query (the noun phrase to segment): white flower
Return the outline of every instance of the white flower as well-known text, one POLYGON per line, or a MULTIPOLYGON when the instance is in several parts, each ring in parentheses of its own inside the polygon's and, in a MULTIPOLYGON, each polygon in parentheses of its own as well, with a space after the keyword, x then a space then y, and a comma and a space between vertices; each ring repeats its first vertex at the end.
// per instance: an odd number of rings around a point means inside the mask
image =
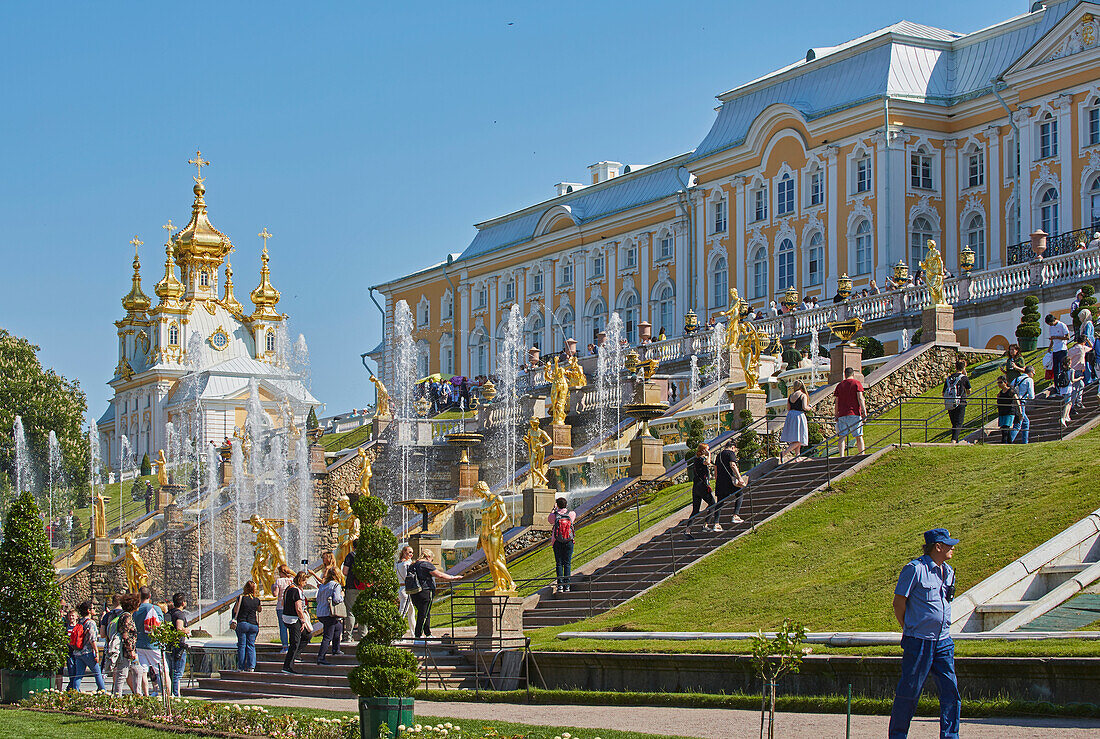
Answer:
POLYGON ((405 731, 407 727, 403 724, 402 724, 398 726, 398 731, 405 731))
POLYGON ((567 732, 566 732, 562 734, 562 739, 571 739, 571 734, 567 732))
POLYGON ((446 722, 442 725, 446 728, 449 729, 454 728, 450 722, 446 722))

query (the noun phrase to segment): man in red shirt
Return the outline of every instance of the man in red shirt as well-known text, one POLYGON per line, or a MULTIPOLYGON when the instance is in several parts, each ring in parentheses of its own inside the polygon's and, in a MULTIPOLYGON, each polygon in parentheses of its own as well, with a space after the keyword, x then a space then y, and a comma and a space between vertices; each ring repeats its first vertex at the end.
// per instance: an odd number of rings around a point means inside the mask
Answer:
POLYGON ((864 454, 863 421, 867 414, 864 398, 864 389, 860 381, 854 377, 855 369, 847 366, 844 373, 845 377, 834 389, 836 425, 839 438, 839 456, 845 456, 848 437, 854 435, 859 455, 864 454))

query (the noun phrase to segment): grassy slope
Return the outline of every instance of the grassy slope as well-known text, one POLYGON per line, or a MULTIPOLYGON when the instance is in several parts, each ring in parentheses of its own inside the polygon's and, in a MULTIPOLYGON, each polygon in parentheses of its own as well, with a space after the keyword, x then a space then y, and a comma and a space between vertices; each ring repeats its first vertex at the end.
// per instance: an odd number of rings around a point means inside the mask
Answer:
POLYGON ((346 432, 322 435, 320 443, 326 452, 337 452, 349 448, 356 448, 369 441, 372 435, 373 424, 368 424, 346 432))
MULTIPOLYGON (((128 522, 141 517, 146 514, 144 498, 136 501, 131 499, 130 490, 134 480, 126 480, 123 487, 123 521, 128 522)), ((105 486, 104 494, 108 497, 106 508, 108 528, 116 528, 118 524, 119 498, 119 483, 115 482, 105 486)), ((73 514, 79 519, 82 531, 87 537, 91 511, 90 507, 75 509, 73 514)), ((157 485, 156 474, 140 477, 140 483, 143 490, 146 482, 150 482, 155 489, 157 485)))
POLYGON ((691 567, 639 598, 607 614, 569 626, 532 632, 541 646, 569 644, 551 638, 560 631, 621 629, 723 631, 772 629, 787 617, 803 622, 809 630, 896 630, 889 599, 900 567, 918 553, 922 530, 944 525, 963 539, 954 558, 960 593, 1097 508, 1097 496, 1085 493, 1099 470, 1100 433, 1094 431, 1077 440, 1026 447, 974 446, 938 448, 909 448, 892 452, 869 469, 837 484, 831 493, 823 494, 716 553, 703 564, 691 567))

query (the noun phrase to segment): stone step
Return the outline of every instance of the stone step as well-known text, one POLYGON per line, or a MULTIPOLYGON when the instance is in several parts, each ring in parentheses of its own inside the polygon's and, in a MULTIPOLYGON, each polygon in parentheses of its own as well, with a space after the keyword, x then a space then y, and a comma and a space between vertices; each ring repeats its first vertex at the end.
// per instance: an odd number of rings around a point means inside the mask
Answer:
POLYGON ((1080 573, 1096 562, 1081 562, 1083 563, 1060 564, 1049 564, 1043 565, 1040 569, 1041 574, 1065 574, 1074 575, 1080 573))
POLYGON ((992 613, 1015 614, 1034 604, 1035 601, 1006 601, 1004 602, 995 602, 978 605, 975 610, 980 613, 992 613))

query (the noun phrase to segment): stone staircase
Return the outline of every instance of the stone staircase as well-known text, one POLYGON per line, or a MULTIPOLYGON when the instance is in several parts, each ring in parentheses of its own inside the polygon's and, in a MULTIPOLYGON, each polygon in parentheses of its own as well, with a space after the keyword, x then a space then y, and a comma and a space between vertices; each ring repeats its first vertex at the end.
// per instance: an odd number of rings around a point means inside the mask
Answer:
POLYGON ((732 525, 732 499, 727 499, 721 518, 724 531, 702 531, 706 511, 694 520, 687 519, 592 573, 575 577, 569 592, 544 594, 535 607, 524 613, 524 626, 528 628, 565 625, 607 611, 645 591, 750 530, 753 521, 760 523, 798 502, 865 459, 867 455, 842 458, 806 458, 783 465, 751 484, 741 511, 745 523, 732 525))
MULTIPOLYGON (((1100 400, 1097 396, 1097 382, 1086 386, 1083 397, 1084 409, 1074 409, 1071 413, 1070 419, 1066 427, 1062 427, 1059 422, 1062 410, 1062 402, 1060 397, 1049 398, 1044 395, 1029 403, 1028 414, 1030 424, 1029 443, 1056 441, 1095 418, 1100 412, 1100 400)), ((984 443, 1000 443, 1001 439, 1000 431, 995 428, 997 420, 993 419, 993 429, 986 427, 984 443)))

